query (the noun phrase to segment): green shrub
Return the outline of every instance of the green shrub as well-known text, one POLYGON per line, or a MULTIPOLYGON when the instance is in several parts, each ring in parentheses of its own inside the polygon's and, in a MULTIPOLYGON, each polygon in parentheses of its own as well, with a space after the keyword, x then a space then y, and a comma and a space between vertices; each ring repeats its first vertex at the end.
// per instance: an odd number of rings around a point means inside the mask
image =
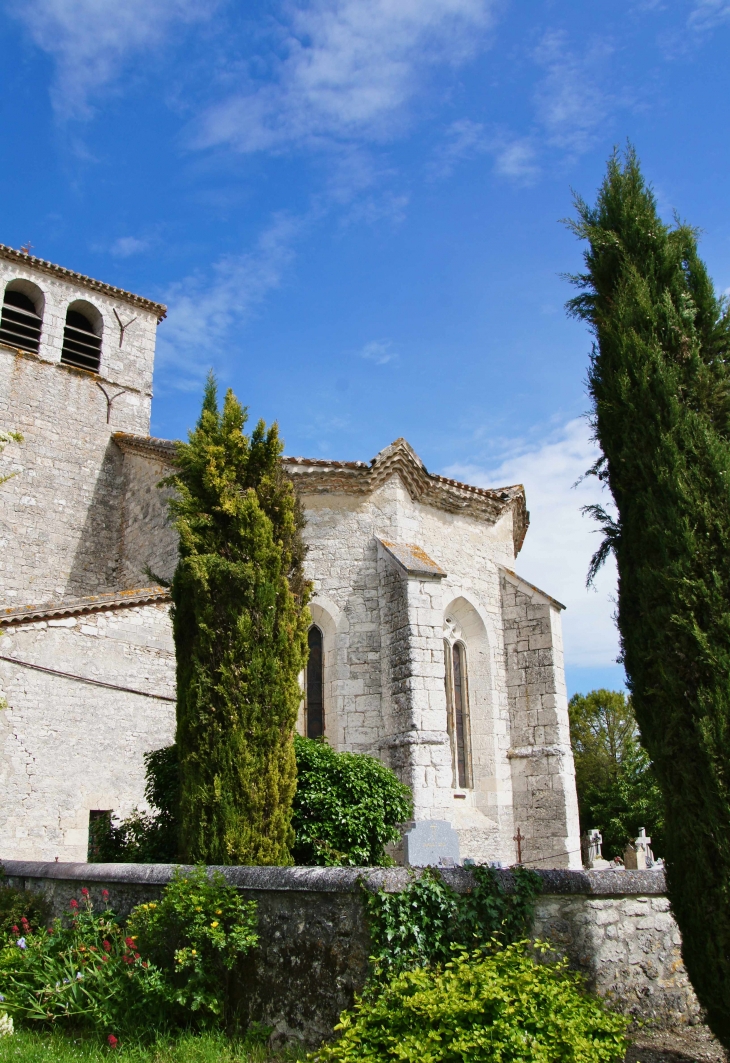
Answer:
POLYGON ((191 1012, 201 1021, 230 1019, 232 975, 239 959, 256 946, 256 902, 243 900, 236 889, 228 885, 220 872, 209 877, 202 867, 189 872, 177 870, 159 902, 144 903, 136 907, 129 918, 127 930, 141 955, 164 972, 173 1019, 184 1025, 186 1013, 191 1012))
POLYGON ((492 867, 478 866, 473 868, 474 886, 465 893, 458 893, 448 885, 437 871, 429 868, 403 890, 395 893, 365 891, 365 903, 370 927, 374 984, 403 970, 448 961, 455 946, 468 950, 491 941, 507 944, 525 937, 530 933, 534 912, 534 900, 541 887, 539 876, 532 870, 517 867, 513 871, 513 888, 508 893, 492 867))
POLYGON ((368 755, 336 752, 324 742, 297 736, 295 740, 297 771, 297 787, 294 799, 292 824, 295 832, 293 855, 296 863, 305 865, 344 866, 382 865, 390 862, 385 855, 384 846, 401 838, 397 825, 408 819, 412 812, 412 798, 409 788, 400 783, 394 773, 379 761, 368 755))
POLYGON ((343 1014, 337 1029, 342 1032, 338 1041, 321 1049, 314 1057, 321 1063, 390 1063, 394 1060, 423 1063, 554 1063, 560 1059, 572 1063, 617 1063, 625 1057, 627 1018, 607 1012, 598 1000, 584 992, 579 976, 567 972, 566 964, 549 965, 536 962, 524 941, 496 951, 458 954, 442 968, 421 968, 399 974, 377 996, 359 1001, 352 1012, 343 1014))
POLYGON ((23 1022, 88 1027, 105 1034, 123 1033, 138 1038, 178 1027, 215 1025, 229 1019, 231 1008, 231 973, 238 960, 256 946, 256 902, 244 902, 234 887, 229 887, 219 873, 210 880, 202 868, 186 874, 179 873, 166 888, 160 900, 136 907, 123 930, 110 908, 96 915, 84 886, 81 901, 71 900, 68 920, 56 920, 51 928, 31 930, 21 924, 0 949, 0 981, 2 1006, 13 1017, 23 1022))
POLYGON ((21 927, 24 923, 31 927, 45 927, 50 920, 50 906, 42 895, 29 891, 16 889, 7 885, 3 884, 2 873, 0 869, 0 942, 4 940, 14 926, 21 927))

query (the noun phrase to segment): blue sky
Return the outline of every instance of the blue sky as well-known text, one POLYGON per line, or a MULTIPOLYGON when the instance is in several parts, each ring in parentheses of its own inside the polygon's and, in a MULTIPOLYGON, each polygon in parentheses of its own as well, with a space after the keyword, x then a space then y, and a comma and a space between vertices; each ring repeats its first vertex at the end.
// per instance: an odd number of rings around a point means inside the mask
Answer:
POLYGON ((34 254, 169 304, 168 320, 160 327, 152 431, 164 437, 181 437, 197 416, 203 377, 211 364, 256 416, 279 421, 288 454, 367 460, 395 438, 405 435, 431 470, 484 484, 524 482, 533 521, 517 570, 569 606, 563 618, 569 691, 623 683, 612 619, 613 569, 606 568, 595 591, 584 590, 585 571, 597 538, 579 508, 597 497, 595 483, 571 487, 594 457, 587 427, 584 383, 590 338, 562 309, 571 292, 561 274, 580 269, 580 247, 558 220, 571 213, 571 188, 592 199, 613 145, 633 140, 668 221, 674 210, 703 231, 702 250, 719 290, 730 289, 730 214, 727 203, 730 1, 689 0, 598 3, 546 0, 310 0, 301 3, 210 0, 8 0, 0 6, 2 241, 16 247, 31 239, 34 254))

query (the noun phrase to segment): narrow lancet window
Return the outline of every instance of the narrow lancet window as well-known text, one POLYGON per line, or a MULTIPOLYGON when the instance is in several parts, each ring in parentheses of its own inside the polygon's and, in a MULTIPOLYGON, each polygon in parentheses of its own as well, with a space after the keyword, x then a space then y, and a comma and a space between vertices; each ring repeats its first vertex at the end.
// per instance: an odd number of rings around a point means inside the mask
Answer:
POLYGON ((0 341, 12 347, 34 353, 38 353, 42 322, 33 301, 23 292, 15 290, 6 290, 2 310, 2 318, 0 324, 0 341))
POLYGON ((469 739, 469 716, 465 647, 459 642, 452 644, 446 640, 444 644, 445 658, 445 680, 446 688, 448 729, 451 742, 454 776, 454 786, 464 789, 470 786, 469 739))
POLYGON ((321 630, 313 625, 309 630, 308 637, 309 656, 306 671, 306 724, 307 738, 321 738, 324 734, 323 673, 323 638, 321 630))
POLYGON ((88 316, 75 309, 68 309, 66 318, 61 359, 61 363, 94 372, 99 372, 101 350, 101 339, 88 316))

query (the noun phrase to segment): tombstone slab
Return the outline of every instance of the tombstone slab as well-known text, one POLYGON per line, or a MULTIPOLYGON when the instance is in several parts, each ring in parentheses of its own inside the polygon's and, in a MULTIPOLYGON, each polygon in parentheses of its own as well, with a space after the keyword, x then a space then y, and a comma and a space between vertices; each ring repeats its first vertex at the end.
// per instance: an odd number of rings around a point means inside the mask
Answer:
POLYGON ((449 822, 442 820, 424 820, 415 823, 404 835, 404 861, 406 865, 422 867, 427 866, 456 866, 460 864, 459 843, 458 835, 449 822))

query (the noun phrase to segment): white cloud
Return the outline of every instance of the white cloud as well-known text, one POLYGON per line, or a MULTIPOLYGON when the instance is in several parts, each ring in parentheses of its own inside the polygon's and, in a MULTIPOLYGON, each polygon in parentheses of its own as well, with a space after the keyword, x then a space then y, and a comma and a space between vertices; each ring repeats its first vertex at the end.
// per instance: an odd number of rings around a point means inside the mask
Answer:
POLYGON ((606 505, 607 495, 594 477, 589 477, 576 487, 572 487, 599 454, 584 419, 570 421, 540 446, 533 449, 517 444, 513 452, 496 468, 488 470, 479 466, 452 466, 446 474, 488 487, 524 483, 531 520, 525 543, 515 565, 518 573, 565 604, 567 608, 563 616, 566 664, 575 667, 608 667, 614 663, 618 652, 618 635, 613 621, 616 574, 612 558, 597 577, 595 590, 585 588, 585 581, 591 557, 600 542, 594 521, 581 514, 581 507, 594 502, 606 505))
POLYGON ((123 258, 144 252, 149 246, 149 241, 129 236, 118 238, 112 245, 110 249, 110 254, 115 257, 123 258))
POLYGON ((83 116, 89 113, 89 94, 116 78, 130 53, 158 48, 164 44, 173 23, 188 23, 210 17, 216 5, 214 0, 56 0, 25 0, 18 4, 6 0, 6 11, 24 24, 35 44, 54 58, 57 66, 55 83, 52 92, 54 106, 63 117, 83 116))
POLYGON ((198 388, 210 366, 221 360, 230 344, 235 329, 248 320, 268 294, 280 285, 285 271, 294 256, 292 244, 304 225, 303 220, 280 214, 260 237, 254 249, 239 255, 228 255, 221 258, 205 273, 201 271, 173 284, 167 293, 168 315, 160 330, 157 348, 157 364, 162 369, 166 384, 181 389, 198 388))
POLYGON ((696 30, 710 30, 723 23, 730 22, 730 4, 725 0, 698 0, 689 16, 688 21, 689 26, 696 30))
POLYGON ((450 176, 458 163, 481 155, 490 154, 494 157, 494 170, 499 175, 527 182, 532 180, 539 171, 536 162, 536 149, 530 137, 515 137, 501 133, 489 134, 482 123, 475 122, 468 118, 463 118, 452 123, 446 131, 445 143, 437 149, 434 160, 430 167, 430 176, 440 179, 450 176))
POLYGON ((578 154, 588 151, 593 146, 600 127, 604 124, 616 102, 613 96, 599 86, 600 67, 613 50, 605 43, 587 48, 583 54, 577 55, 568 48, 565 33, 551 32, 545 35, 535 52, 535 60, 547 71, 535 94, 537 117, 549 145, 578 154))
POLYGON ((359 353, 362 358, 373 362, 378 365, 383 365, 398 360, 398 353, 394 348, 392 341, 388 340, 374 340, 365 344, 359 353))
POLYGON ((475 53, 490 25, 493 0, 316 0, 304 8, 289 7, 290 19, 273 68, 273 80, 261 85, 251 80, 225 102, 211 109, 202 123, 197 140, 199 147, 226 143, 243 152, 278 149, 290 144, 327 145, 355 140, 382 141, 402 127, 408 107, 430 68, 439 63, 459 64, 475 53))

